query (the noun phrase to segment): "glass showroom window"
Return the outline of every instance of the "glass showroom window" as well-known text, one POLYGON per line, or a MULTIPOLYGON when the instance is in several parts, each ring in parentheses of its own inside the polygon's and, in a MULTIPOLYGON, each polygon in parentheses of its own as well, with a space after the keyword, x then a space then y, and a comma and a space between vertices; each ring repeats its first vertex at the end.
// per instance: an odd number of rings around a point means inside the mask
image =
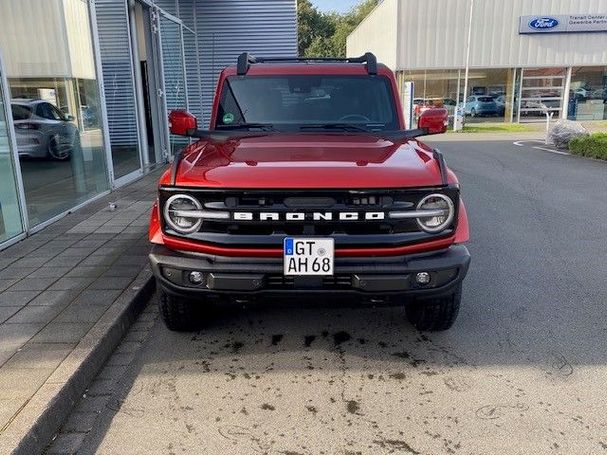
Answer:
MULTIPOLYGON (((501 121, 510 121, 513 109, 511 99, 514 86, 514 69, 472 69, 469 73, 469 90, 466 96, 465 110, 468 122, 501 121)), ((404 73, 404 81, 414 81, 414 105, 415 113, 419 114, 423 107, 440 106, 445 107, 449 112, 450 117, 454 114, 458 96, 460 101, 464 101, 464 69, 460 70, 441 70, 413 71, 404 73)))
MULTIPOLYGON (((6 105, 1 84, 0 86, 0 244, 23 232, 23 228, 18 201, 18 196, 14 169, 13 155, 10 144, 8 130, 8 121, 6 109, 6 105)), ((0 83, 3 77, 1 66, 0 69, 0 83)))
POLYGON ((569 119, 582 121, 607 119, 607 67, 573 67, 572 72, 569 96, 568 115, 569 119))
POLYGON ((104 148, 99 97, 87 1, 81 0, 3 0, 0 4, 0 47, 3 51, 9 85, 18 153, 20 158, 28 213, 31 226, 42 223, 109 189, 104 148))
POLYGON ((416 119, 425 107, 444 107, 448 110, 450 118, 454 115, 457 102, 458 80, 459 74, 459 70, 433 70, 425 71, 405 71, 403 75, 403 81, 410 81, 414 83, 414 97, 413 102, 414 116, 416 119))

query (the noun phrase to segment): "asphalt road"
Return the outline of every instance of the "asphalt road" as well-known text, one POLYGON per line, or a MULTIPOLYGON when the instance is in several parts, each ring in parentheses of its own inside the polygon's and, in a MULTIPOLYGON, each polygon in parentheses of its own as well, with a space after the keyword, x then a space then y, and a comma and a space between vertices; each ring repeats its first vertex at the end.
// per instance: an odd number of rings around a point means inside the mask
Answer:
POLYGON ((126 343, 143 340, 142 348, 123 361, 124 367, 108 366, 100 381, 118 381, 114 394, 96 403, 93 389, 87 407, 101 413, 81 447, 81 453, 123 454, 348 454, 607 454, 607 310, 607 164, 513 145, 509 142, 458 142, 440 142, 449 164, 460 177, 471 223, 473 264, 464 289, 463 307, 456 325, 447 333, 421 334, 407 324, 402 308, 336 308, 298 304, 284 308, 264 307, 230 312, 196 335, 170 333, 149 311, 126 343))

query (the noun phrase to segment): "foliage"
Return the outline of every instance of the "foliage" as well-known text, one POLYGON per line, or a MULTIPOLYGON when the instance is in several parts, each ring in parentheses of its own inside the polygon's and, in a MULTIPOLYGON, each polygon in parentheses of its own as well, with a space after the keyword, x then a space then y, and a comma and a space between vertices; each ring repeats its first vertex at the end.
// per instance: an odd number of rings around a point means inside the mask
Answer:
POLYGON ((603 132, 595 133, 589 136, 575 137, 569 144, 569 150, 574 154, 591 158, 607 160, 607 133, 603 132))
POLYGON ((298 0, 298 50, 300 56, 309 57, 346 57, 346 38, 380 1, 378 0, 363 0, 349 12, 341 14, 335 12, 327 13, 320 12, 309 0, 298 0))
POLYGON ((481 123, 477 124, 466 124, 463 129, 463 132, 468 133, 511 133, 530 132, 534 131, 533 127, 526 125, 517 124, 511 123, 481 123))

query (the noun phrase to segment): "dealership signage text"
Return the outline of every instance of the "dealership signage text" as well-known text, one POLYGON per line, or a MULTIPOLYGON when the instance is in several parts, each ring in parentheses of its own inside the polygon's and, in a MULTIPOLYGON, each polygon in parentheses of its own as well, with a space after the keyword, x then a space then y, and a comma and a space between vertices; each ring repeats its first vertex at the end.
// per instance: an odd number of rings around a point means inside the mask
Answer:
POLYGON ((570 33, 593 32, 607 32, 607 14, 584 14, 562 15, 551 15, 524 16, 520 17, 519 34, 526 34, 551 33, 570 33))

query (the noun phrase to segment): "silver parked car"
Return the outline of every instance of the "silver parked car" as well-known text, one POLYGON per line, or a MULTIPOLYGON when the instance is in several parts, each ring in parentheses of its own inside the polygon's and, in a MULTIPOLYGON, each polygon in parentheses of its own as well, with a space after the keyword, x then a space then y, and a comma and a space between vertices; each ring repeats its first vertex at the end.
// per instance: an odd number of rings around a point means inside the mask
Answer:
POLYGON ((49 157, 53 159, 62 161, 69 160, 73 153, 81 148, 79 129, 73 122, 74 118, 61 112, 55 105, 43 100, 13 99, 11 105, 19 156, 35 158, 44 158, 49 157))

